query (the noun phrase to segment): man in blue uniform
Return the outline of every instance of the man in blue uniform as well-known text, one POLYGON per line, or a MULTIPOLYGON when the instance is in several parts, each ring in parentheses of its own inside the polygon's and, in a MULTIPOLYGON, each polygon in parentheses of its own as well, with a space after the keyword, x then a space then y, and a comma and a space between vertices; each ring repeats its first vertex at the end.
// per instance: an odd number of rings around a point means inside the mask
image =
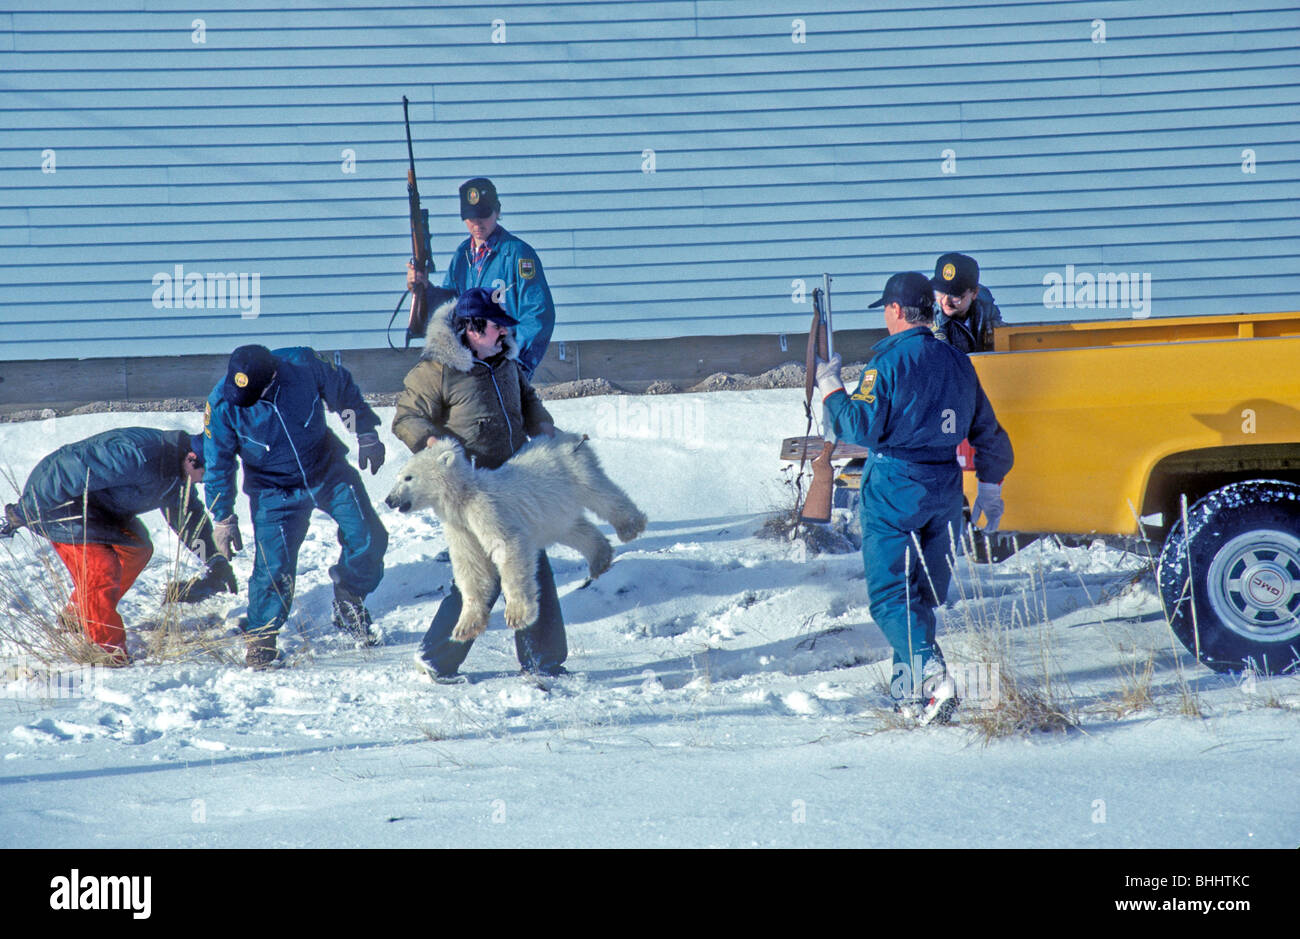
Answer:
POLYGON ((964 353, 990 351, 993 347, 993 328, 1004 325, 1000 311, 989 289, 979 283, 980 271, 978 264, 971 256, 953 252, 944 254, 937 259, 934 276, 930 282, 933 288, 937 309, 932 328, 936 336, 964 353))
POLYGON ((213 388, 205 413, 206 503, 214 518, 217 548, 227 557, 243 547, 234 510, 236 457, 243 465, 243 488, 252 509, 256 552, 250 583, 246 664, 254 668, 268 668, 276 659, 276 636, 292 607, 298 552, 307 531, 313 507, 336 520, 342 552, 329 573, 334 586, 334 625, 371 644, 370 616, 362 601, 381 581, 387 536, 358 474, 345 460, 347 448, 327 427, 322 402, 341 416, 357 436, 359 466, 376 473, 384 461, 384 449, 375 430, 380 420, 363 399, 349 372, 304 347, 271 351, 260 345, 245 345, 232 352, 226 377, 213 388))
POLYGON ((955 682, 947 673, 935 635, 935 608, 945 601, 952 571, 950 561, 962 530, 962 472, 956 460, 956 445, 967 437, 976 448, 976 473, 981 484, 971 519, 987 518, 987 528, 995 529, 1002 512, 1000 483, 1014 462, 1010 441, 998 422, 967 357, 933 336, 934 297, 930 281, 921 273, 909 272, 893 275, 873 307, 883 306, 888 336, 873 347, 874 355, 853 396, 847 395, 841 379, 839 355, 817 365, 817 379, 829 424, 839 439, 871 448, 861 481, 862 547, 871 614, 894 650, 891 693, 899 710, 925 723, 948 720, 957 703, 955 682))
MULTIPOLYGON (((518 325, 513 330, 518 347, 518 361, 529 380, 544 356, 554 327, 555 308, 540 260, 533 248, 498 224, 501 206, 494 184, 488 178, 473 178, 459 188, 461 215, 470 237, 460 244, 453 256, 442 286, 461 295, 471 288, 484 287, 492 291, 494 299, 518 325)), ((408 264, 407 288, 414 289, 417 282, 428 287, 424 274, 416 275, 408 264)))

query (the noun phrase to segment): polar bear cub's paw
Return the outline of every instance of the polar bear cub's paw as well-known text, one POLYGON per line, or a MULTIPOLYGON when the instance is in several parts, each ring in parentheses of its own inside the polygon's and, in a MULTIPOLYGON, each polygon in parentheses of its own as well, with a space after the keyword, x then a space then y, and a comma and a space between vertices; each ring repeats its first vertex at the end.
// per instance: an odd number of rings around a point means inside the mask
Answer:
POLYGON ((605 538, 601 536, 595 545, 596 549, 592 557, 588 559, 589 563, 589 578, 594 579, 608 571, 612 563, 613 555, 613 549, 605 538))
POLYGON ((626 543, 632 541, 644 531, 647 524, 647 516, 637 509, 622 517, 612 521, 617 535, 622 542, 626 543))
POLYGON ((460 616, 451 636, 452 640, 464 642, 475 639, 487 630, 489 614, 487 609, 466 603, 461 612, 460 616))
POLYGON ((514 629, 524 628, 535 622, 539 615, 539 606, 536 601, 526 596, 506 597, 505 618, 507 625, 514 629))

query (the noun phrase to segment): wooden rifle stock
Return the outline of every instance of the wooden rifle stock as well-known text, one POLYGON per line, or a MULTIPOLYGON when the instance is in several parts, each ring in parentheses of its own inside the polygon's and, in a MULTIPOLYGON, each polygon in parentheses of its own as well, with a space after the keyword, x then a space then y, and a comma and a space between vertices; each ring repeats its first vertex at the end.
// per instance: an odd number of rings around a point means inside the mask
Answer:
MULTIPOLYGON (((835 444, 833 440, 826 440, 820 453, 812 461, 812 479, 799 516, 802 522, 825 523, 830 521, 833 497, 833 475, 831 457, 835 444)), ((816 359, 829 360, 831 343, 829 316, 823 308, 823 294, 819 287, 813 290, 814 313, 809 335, 806 356, 806 405, 810 422, 812 417, 812 402, 816 389, 816 359)))

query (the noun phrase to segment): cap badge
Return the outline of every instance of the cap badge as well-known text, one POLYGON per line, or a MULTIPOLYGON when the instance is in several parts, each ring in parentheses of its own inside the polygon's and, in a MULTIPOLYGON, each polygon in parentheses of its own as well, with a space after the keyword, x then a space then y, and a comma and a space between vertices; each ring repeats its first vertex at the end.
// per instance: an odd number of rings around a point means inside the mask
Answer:
POLYGON ((477 188, 472 187, 468 189, 466 197, 470 205, 477 205, 480 200, 480 194, 477 188))
POLYGON ((956 274, 955 264, 949 263, 942 268, 942 278, 946 281, 950 281, 954 279, 956 274))
POLYGON ((247 387, 249 380, 248 376, 242 372, 237 372, 234 377, 234 381, 237 387, 242 388, 247 387))

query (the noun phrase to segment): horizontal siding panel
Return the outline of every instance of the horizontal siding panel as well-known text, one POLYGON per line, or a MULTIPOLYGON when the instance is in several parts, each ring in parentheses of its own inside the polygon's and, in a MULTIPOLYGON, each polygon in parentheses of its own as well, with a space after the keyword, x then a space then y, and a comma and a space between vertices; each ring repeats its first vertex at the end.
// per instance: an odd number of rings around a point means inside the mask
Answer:
MULTIPOLYGON (((648 285, 663 284, 665 293, 682 298, 743 295, 760 296, 754 268, 745 268, 744 276, 722 277, 715 256, 702 257, 699 253, 670 255, 670 260, 657 263, 651 251, 626 258, 622 265, 553 266, 545 268, 552 289, 563 288, 567 303, 598 301, 622 303, 648 285)), ((197 258, 182 262, 186 273, 258 274, 264 306, 277 297, 281 308, 306 312, 319 308, 322 277, 329 275, 329 296, 336 301, 346 298, 357 309, 391 309, 402 289, 400 264, 387 263, 379 256, 340 259, 323 271, 275 262, 220 264, 197 258), (335 285, 344 281, 349 289, 340 292, 335 285)), ((41 322, 43 308, 85 303, 89 320, 152 302, 155 274, 172 275, 174 268, 151 265, 116 266, 98 281, 60 281, 54 290, 49 279, 31 281, 29 270, 15 272, 24 279, 0 284, 0 303, 13 311, 12 323, 41 322)), ((797 271, 796 261, 816 263, 817 257, 801 258, 778 252, 779 245, 754 242, 745 258, 751 262, 762 262, 764 274, 772 264, 797 271)), ((1174 263, 1179 279, 1204 274, 1204 264, 1178 264, 1176 255, 1164 254, 1157 257, 1165 268, 1174 263)), ((1268 266, 1275 278, 1297 272, 1300 260, 1283 255, 1268 266)), ((954 233, 953 242, 983 241, 992 230, 980 228, 978 240, 954 233)), ((925 238, 926 232, 890 230, 894 238, 925 238)), ((1193 224, 1179 220, 1154 218, 1151 223, 1169 226, 1193 224)), ((1046 235, 1074 230, 1064 226, 1032 230, 1046 235)), ((983 275, 989 284, 997 283, 986 261, 983 275)), ((1121 259, 1130 264, 1144 260, 1127 252, 1121 259)), ((1095 250, 1112 246, 1107 242, 1097 242, 1095 250)), ((173 315, 164 309, 157 317, 173 315)))
MULTIPOLYGON (((962 120, 960 105, 935 105, 923 110, 885 106, 825 110, 822 123, 809 125, 808 112, 797 109, 724 115, 668 116, 650 125, 642 118, 610 118, 596 128, 588 118, 517 124, 517 136, 499 141, 499 152, 510 157, 531 154, 565 155, 565 143, 587 152, 621 146, 639 155, 646 146, 667 150, 737 146, 862 144, 872 136, 869 129, 888 118, 901 136, 940 143, 1067 136, 1093 136, 1098 134, 1098 115, 1057 114, 1052 119, 962 120)), ((393 119, 380 119, 371 124, 318 125, 201 129, 166 123, 144 128, 96 128, 30 131, 21 127, 5 134, 6 146, 32 153, 33 162, 46 147, 58 150, 122 147, 169 149, 213 133, 230 138, 230 147, 286 144, 330 148, 331 157, 345 147, 357 148, 379 139, 394 147, 404 145, 404 137, 395 137, 393 119)), ((1115 134, 1261 126, 1279 122, 1295 112, 1295 105, 1275 105, 1153 110, 1142 113, 1106 115, 1106 132, 1115 134)), ((422 153, 437 147, 439 139, 452 141, 477 132, 478 122, 439 122, 438 135, 416 142, 422 153)), ((469 151, 462 141, 447 146, 469 151)))
MULTIPOLYGON (((329 274, 340 259, 374 259, 377 269, 400 271, 409 253, 409 239, 393 237, 351 247, 330 242, 288 240, 247 246, 247 254, 235 256, 179 250, 161 254, 156 247, 111 245, 100 248, 98 262, 110 276, 119 265, 145 266, 153 272, 170 271, 175 262, 202 269, 329 274)), ((860 237, 867 222, 850 222, 846 226, 856 226, 853 241, 790 236, 784 239, 751 239, 715 248, 706 255, 723 268, 731 262, 785 263, 802 258, 816 268, 839 258, 851 269, 889 249, 888 237, 869 242, 860 237)), ((1199 231, 1182 231, 1178 236, 1139 224, 1136 230, 1147 235, 1147 242, 1116 236, 1112 241, 1137 258, 1220 257, 1263 258, 1282 255, 1294 244, 1293 232, 1280 233, 1276 226, 1256 235, 1257 227, 1251 224, 1248 236, 1235 229, 1231 235, 1202 245, 1199 231)), ((1077 240, 1069 229, 1033 230, 1017 239, 1015 231, 988 233, 961 226, 911 239, 907 253, 931 259, 958 244, 981 259, 989 250, 1028 255, 1039 249, 1059 258, 1063 252, 1095 250, 1108 244, 1103 237, 1077 240)), ((701 245, 715 244, 719 233, 702 232, 690 240, 680 239, 665 244, 666 234, 656 244, 619 246, 597 255, 592 248, 579 249, 584 268, 657 265, 669 269, 684 258, 683 246, 697 246, 688 256, 699 259, 701 245)), ((85 262, 86 252, 82 247, 17 246, 6 250, 0 274, 11 283, 31 283, 28 271, 43 264, 64 268, 85 262)), ((542 252, 547 273, 574 266, 573 254, 560 254, 553 248, 542 252)), ((435 260, 444 271, 453 244, 435 241, 435 260)), ((1262 263, 1256 268, 1271 275, 1272 267, 1262 263)), ((331 282, 331 291, 342 290, 342 285, 331 282)), ((557 306, 563 306, 564 296, 556 294, 557 306)), ((746 225, 738 237, 754 228, 746 225)), ((0 311, 0 323, 8 313, 0 311)))
MULTIPOLYGON (((843 164, 869 165, 907 161, 938 161, 941 147, 960 141, 960 159, 1003 159, 1023 166, 1026 144, 1017 137, 956 141, 951 125, 943 127, 947 132, 927 140, 912 132, 913 142, 869 142, 870 128, 807 128, 781 135, 786 144, 745 146, 736 137, 724 136, 704 147, 697 135, 657 136, 659 164, 670 169, 843 164)), ((170 147, 165 157, 154 147, 104 148, 58 147, 60 175, 40 174, 41 150, 0 146, 0 172, 15 169, 22 172, 0 184, 27 191, 33 182, 55 188, 71 175, 86 170, 132 170, 137 167, 276 166, 292 163, 305 168, 320 167, 339 173, 342 141, 310 147, 274 144, 254 146, 241 142, 236 154, 229 145, 170 147)), ((435 192, 425 181, 436 177, 461 180, 488 160, 497 172, 507 176, 626 172, 630 163, 639 170, 642 151, 629 145, 615 151, 618 141, 591 136, 591 149, 562 151, 563 144, 575 145, 579 137, 532 141, 531 152, 501 153, 484 154, 474 142, 433 138, 413 129, 421 191, 435 192), (564 157, 562 162, 541 162, 543 158, 564 157)), ((1287 123, 1160 131, 1131 131, 1103 136, 1092 132, 1035 140, 1035 160, 1078 159, 1085 168, 1093 158, 1132 159, 1132 154, 1166 154, 1181 166, 1196 160, 1212 147, 1252 145, 1300 143, 1300 123, 1287 123)), ((350 144, 357 151, 356 178, 406 178, 405 140, 387 139, 350 144)), ((1222 152, 1207 162, 1219 162, 1222 152)))
MULTIPOLYGON (((511 64, 509 69, 496 71, 494 87, 525 87, 537 81, 571 81, 586 85, 611 78, 650 79, 673 77, 696 80, 732 76, 865 70, 869 61, 864 50, 813 50, 792 57, 788 50, 696 60, 654 56, 577 63, 565 57, 555 61, 511 64)), ((31 57, 24 71, 7 70, 6 87, 26 91, 175 89, 194 90, 235 87, 295 88, 312 90, 354 86, 357 73, 322 64, 289 67, 282 63, 269 67, 264 60, 239 69, 85 68, 46 68, 42 57, 31 57)), ((1157 74, 1194 75, 1201 72, 1230 72, 1240 68, 1283 66, 1295 63, 1297 41, 1293 33, 1279 33, 1274 47, 1252 50, 1248 63, 1234 49, 1199 50, 1187 55, 1167 54, 1106 59, 1091 57, 1063 60, 1046 53, 1039 60, 982 63, 978 74, 982 81, 1038 81, 1049 66, 1054 77, 1107 76, 1118 77, 1157 74)), ((393 101, 404 93, 427 108, 429 101, 412 92, 436 84, 439 89, 475 85, 463 63, 441 65, 414 54, 409 61, 389 61, 364 70, 373 85, 390 89, 393 101)), ((971 78, 969 64, 938 61, 921 68, 871 72, 871 82, 877 87, 919 84, 958 85, 971 78)))
MULTIPOLYGON (((1092 76, 1036 82, 1033 97, 1025 97, 1020 81, 917 84, 880 89, 862 85, 862 77, 792 73, 773 76, 765 83, 737 76, 734 88, 720 87, 693 95, 686 81, 627 80, 583 88, 579 97, 571 82, 539 84, 495 97, 493 115, 498 120, 604 116, 614 106, 625 116, 653 116, 669 110, 704 114, 737 111, 860 107, 865 104, 924 104, 960 93, 965 102, 963 119, 974 120, 1026 114, 1056 114, 1066 107, 1076 113, 1149 110, 1158 95, 1160 109, 1232 105, 1248 87, 1258 103, 1294 103, 1300 86, 1300 66, 1252 70, 1237 70, 1218 76, 1218 89, 1185 91, 1186 76, 1173 75, 1107 78, 1092 76)), ((176 108, 173 93, 158 91, 47 94, 37 107, 16 106, 28 97, 15 92, 0 93, 0 115, 27 129, 58 129, 83 125, 92 112, 123 127, 168 126, 232 127, 250 123, 281 127, 325 122, 372 126, 377 112, 397 113, 398 102, 357 95, 350 100, 314 93, 316 100, 296 101, 277 100, 269 89, 253 96, 241 88, 206 92, 201 100, 176 108), (111 108, 96 107, 96 99, 119 102, 111 108)), ((483 104, 473 85, 438 95, 437 121, 473 121, 481 115, 483 104)))
MULTIPOLYGON (((13 14, 13 28, 29 33, 67 33, 70 19, 75 19, 77 29, 89 33, 104 31, 124 33, 160 31, 160 22, 181 22, 188 42, 191 21, 211 10, 221 9, 220 17, 204 17, 212 33, 225 32, 335 31, 342 32, 395 26, 405 28, 429 27, 433 23, 447 26, 485 24, 499 18, 512 25, 583 24, 625 22, 629 18, 627 9, 604 3, 515 5, 447 4, 380 2, 370 5, 351 3, 354 9, 336 8, 330 11, 327 27, 317 4, 305 4, 295 10, 284 2, 260 3, 256 11, 249 10, 250 2, 236 2, 225 7, 205 1, 200 5, 180 3, 170 8, 178 15, 168 15, 166 6, 149 0, 149 11, 125 12, 37 12, 13 14)), ((682 20, 693 22, 695 5, 689 0, 657 2, 642 0, 635 7, 638 21, 682 20)))
MULTIPOLYGON (((1120 132, 1169 128, 1188 129, 1199 126, 1246 126, 1284 120, 1295 113, 1295 106, 1278 106, 1203 108, 1192 107, 1165 111, 1152 111, 1136 114, 1118 113, 1105 116, 1104 125, 1107 132, 1120 132)), ((1065 133, 1083 133, 1091 126, 1094 132, 1099 131, 1097 115, 1078 116, 1063 114, 1048 122, 1037 119, 1013 120, 962 121, 962 136, 979 137, 1014 137, 1027 138, 1065 133)))
MULTIPOLYGON (((206 20, 213 34, 309 35, 316 44, 320 33, 362 33, 372 30, 489 26, 494 19, 502 19, 511 27, 527 28, 520 41, 537 40, 536 27, 584 27, 583 40, 600 41, 606 34, 590 31, 590 27, 633 21, 640 23, 683 22, 691 25, 690 34, 704 38, 737 35, 790 34, 792 19, 803 19, 809 35, 849 31, 916 30, 915 10, 901 5, 893 10, 862 11, 850 5, 836 12, 820 2, 806 13, 792 13, 788 3, 778 12, 756 15, 753 4, 746 3, 740 16, 733 0, 727 6, 727 11, 714 14, 692 2, 663 3, 642 1, 630 9, 609 4, 511 6, 386 4, 370 9, 334 9, 325 27, 317 9, 266 8, 254 12, 236 7, 206 20)), ((978 38, 983 30, 1014 35, 1031 25, 1035 36, 1048 39, 1088 36, 1092 18, 1105 17, 1112 28, 1130 35, 1164 36, 1172 30, 1197 32, 1276 28, 1278 17, 1296 13, 1287 9, 1240 13, 1224 10, 1222 2, 1180 6, 1181 12, 1201 14, 1194 19, 1135 15, 1132 5, 1118 5, 1108 14, 1105 4, 1090 4, 1085 17, 1072 4, 1028 4, 1018 7, 1014 26, 990 22, 993 7, 952 5, 944 12, 945 29, 964 28, 978 38)), ((151 2, 149 12, 20 13, 8 16, 15 31, 32 35, 159 34, 178 30, 188 38, 196 8, 192 3, 177 7, 177 15, 165 15, 151 2), (75 29, 69 29, 69 20, 75 19, 75 29)))
MULTIPOLYGON (((595 23, 580 30, 556 31, 553 38, 492 44, 489 29, 465 27, 417 29, 418 39, 388 29, 371 45, 329 47, 330 68, 370 68, 391 65, 396 57, 419 63, 431 48, 467 55, 471 51, 482 65, 508 66, 518 62, 565 60, 578 62, 651 57, 706 60, 724 56, 802 55, 802 47, 791 42, 790 31, 704 38, 637 38, 588 41, 582 37, 600 25, 595 23)), ((1041 39, 1023 30, 1009 30, 1007 41, 973 42, 965 45, 970 58, 1018 62, 1220 52, 1229 38, 1233 50, 1281 48, 1277 31, 1292 26, 1286 20, 1271 28, 1238 32, 1133 36, 1108 32, 1106 43, 1091 43, 1087 21, 1082 21, 1076 38, 1041 39)), ((267 51, 274 52, 277 67, 320 67, 321 49, 277 46, 278 36, 260 38, 262 45, 249 48, 222 47, 214 30, 205 44, 194 44, 182 30, 170 48, 143 49, 122 45, 112 51, 68 51, 66 43, 62 49, 6 52, 0 65, 21 68, 29 58, 33 67, 64 70, 139 68, 129 60, 147 53, 149 70, 262 68, 267 51)), ((910 27, 898 29, 895 37, 882 30, 851 30, 818 34, 813 45, 817 50, 860 51, 865 56, 895 49, 904 38, 913 55, 949 51, 953 42, 948 30, 917 30, 914 19, 910 27)))
MULTIPOLYGON (((891 199, 891 214, 901 218, 923 218, 1078 209, 1087 210, 1118 206, 1173 206, 1203 212, 1212 206, 1266 209, 1284 213, 1291 211, 1286 202, 1300 197, 1300 152, 1293 153, 1283 179, 1277 164, 1268 164, 1266 173, 1220 183, 1096 192, 1088 189, 1070 191, 1050 190, 1050 204, 1025 198, 1027 189, 1005 194, 974 192, 953 208, 936 204, 929 187, 891 199)), ((35 225, 43 228, 89 226, 119 228, 123 239, 138 239, 141 226, 185 224, 192 233, 194 225, 280 225, 312 228, 361 220, 406 230, 406 214, 398 214, 403 194, 394 193, 387 199, 269 202, 259 206, 259 222, 249 223, 244 204, 120 206, 93 210, 82 207, 17 209, 0 211, 0 227, 35 225)), ((797 222, 808 215, 805 206, 795 203, 766 205, 740 204, 728 210, 727 221, 761 220, 797 222)), ((640 215, 620 219, 622 228, 678 223, 703 224, 702 207, 676 205, 664 210, 683 213, 657 222, 640 215)), ((434 233, 443 234, 459 229, 456 200, 450 198, 427 201, 429 208, 446 210, 432 215, 434 233)), ((850 203, 826 207, 820 217, 853 217, 869 206, 850 203)), ((1125 169, 1132 160, 1114 164, 1113 169, 1125 169)))
MULTIPOLYGON (((1254 186, 1294 182, 1300 174, 1300 161, 1271 158, 1257 165, 1255 174, 1242 174, 1238 154, 1228 153, 1220 165, 1176 167, 1163 170, 1140 166, 1122 166, 1077 173, 1040 172, 979 177, 945 176, 921 166, 894 169, 871 180, 838 180, 832 184, 836 206, 830 214, 857 213, 853 206, 888 205, 911 198, 1020 196, 1031 209, 1035 199, 1094 192, 1094 205, 1142 205, 1173 201, 1184 188, 1193 201, 1211 204, 1239 195, 1214 191, 1198 199, 1199 187, 1224 187, 1241 190, 1240 197, 1249 201, 1254 186)), ((722 185, 728 181, 714 170, 707 174, 715 185, 695 186, 703 174, 679 174, 678 180, 662 176, 658 185, 630 188, 589 186, 582 201, 565 194, 516 192, 501 185, 504 213, 520 231, 537 231, 556 214, 598 223, 610 210, 622 213, 619 229, 639 227, 634 213, 702 209, 713 211, 760 212, 767 206, 797 207, 794 215, 804 212, 811 178, 797 179, 792 169, 789 173, 757 173, 765 178, 763 198, 747 198, 747 185, 722 185)), ((403 193, 387 181, 348 186, 346 196, 368 196, 376 204, 366 216, 334 215, 328 194, 344 194, 342 187, 300 185, 304 201, 317 208, 305 217, 389 219, 400 226, 405 217, 403 193)), ((439 196, 425 201, 437 228, 460 227, 455 196, 439 196)), ((192 205, 183 197, 194 190, 177 187, 173 193, 176 206, 192 205)), ((276 200, 270 199, 257 209, 257 219, 273 218, 266 208, 276 200)), ((111 215, 92 216, 87 208, 83 222, 111 220, 111 215)), ((241 186, 211 187, 234 197, 241 186)), ((68 241, 72 231, 61 236, 52 232, 48 241, 68 241)), ((959 210, 936 206, 934 213, 945 214, 959 210)), ((268 187, 268 195, 286 195, 268 187)), ((1007 211, 1015 209, 1014 199, 1006 204, 1007 211)), ((858 171, 842 166, 843 173, 858 171)), ((211 217, 200 210, 199 218, 211 217)))
MULTIPOLYGON (((270 23, 264 28, 228 25, 219 17, 205 17, 204 43, 193 42, 192 16, 174 18, 170 27, 111 31, 73 30, 80 49, 84 50, 88 65, 101 65, 105 57, 126 53, 170 56, 176 54, 216 58, 215 67, 225 67, 242 59, 226 57, 230 53, 273 51, 277 55, 322 50, 364 57, 373 49, 390 53, 451 46, 486 47, 505 45, 563 44, 577 41, 599 43, 634 40, 680 40, 694 37, 695 27, 692 19, 596 21, 550 24, 507 23, 507 44, 492 43, 492 15, 485 10, 475 21, 465 23, 416 21, 411 16, 387 17, 376 15, 371 22, 348 28, 316 29, 304 26, 287 28, 270 23)), ((14 33, 14 48, 16 52, 47 55, 60 56, 68 47, 68 33, 20 30, 14 33)))

